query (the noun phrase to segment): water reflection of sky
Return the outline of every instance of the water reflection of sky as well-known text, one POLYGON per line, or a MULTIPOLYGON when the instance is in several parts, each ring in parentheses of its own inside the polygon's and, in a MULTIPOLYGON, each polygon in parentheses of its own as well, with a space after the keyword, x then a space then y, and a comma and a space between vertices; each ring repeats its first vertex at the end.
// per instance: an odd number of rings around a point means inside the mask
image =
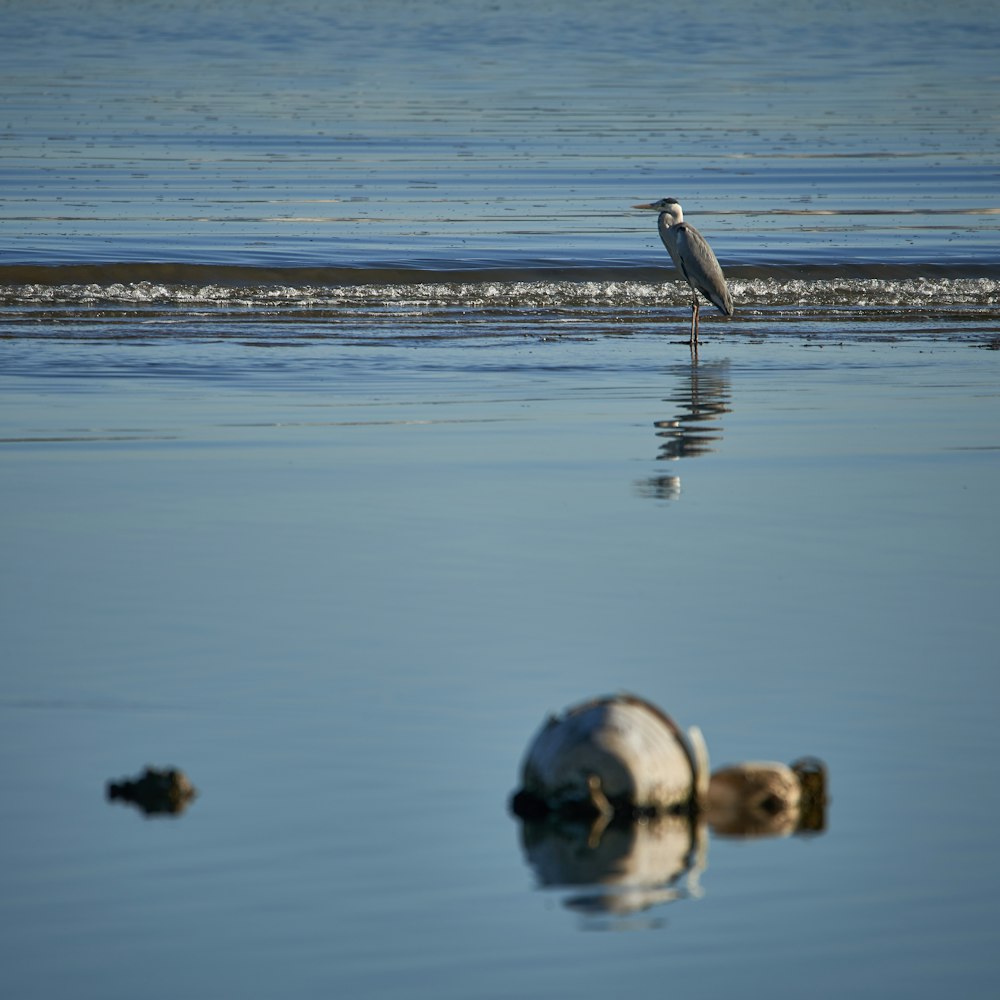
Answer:
POLYGON ((793 248, 799 257, 891 255, 895 248, 917 247, 930 260, 954 234, 956 256, 983 256, 997 248, 996 224, 984 211, 995 208, 995 131, 1000 106, 993 82, 997 10, 984 4, 880 4, 878 10, 724 3, 720 6, 631 4, 611 17, 605 3, 479 6, 456 4, 340 4, 328 11, 302 5, 222 4, 179 19, 169 5, 143 5, 128 13, 107 2, 89 5, 83 25, 73 5, 21 6, 18 31, 0 42, 7 118, 2 198, 9 249, 27 255, 107 258, 117 242, 139 241, 153 257, 189 260, 241 256, 314 261, 399 254, 616 255, 648 249, 656 241, 624 207, 638 199, 675 195, 716 239, 722 258, 751 260, 793 248), (926 207, 943 213, 927 219, 910 215, 926 207))
MULTIPOLYGON (((353 338, 330 336, 328 315, 276 316, 259 300, 226 312, 169 301, 161 311, 25 312, 3 346, 4 687, 0 699, 0 806, 6 858, 0 877, 3 982, 18 996, 280 995, 592 997, 682 989, 716 997, 765 987, 770 996, 984 995, 995 981, 996 795, 997 352, 979 349, 996 327, 980 292, 970 310, 912 316, 909 285, 862 324, 824 299, 817 319, 786 285, 748 320, 751 339, 708 331, 698 371, 678 362, 666 320, 648 299, 616 303, 557 337, 549 320, 472 308, 483 335, 464 337, 461 298, 431 317, 389 307, 353 338), (662 909, 664 935, 580 935, 527 871, 506 806, 524 745, 544 711, 620 687, 638 691, 704 730, 714 761, 820 754, 831 768, 830 832, 819 839, 712 844, 700 899, 662 909), (176 820, 149 820, 104 802, 104 783, 149 764, 182 766, 199 790, 197 804, 176 820), (613 337, 617 308, 647 316, 613 337)), ((654 228, 627 205, 674 194, 726 260, 996 257, 996 5, 975 3, 638 5, 401 3, 165 5, 7 4, 13 29, 0 38, 2 255, 52 261, 106 259, 335 261, 537 255, 662 260, 654 228)))
POLYGON ((917 997, 960 980, 972 995, 992 976, 996 801, 987 795, 995 756, 996 352, 927 339, 808 347, 793 339, 708 339, 697 384, 663 331, 624 338, 513 339, 474 348, 324 341, 281 348, 160 338, 128 344, 38 339, 4 347, 26 358, 5 381, 19 439, 3 444, 5 555, 4 821, 3 964, 9 978, 62 995, 87 972, 104 993, 110 980, 94 963, 113 962, 115 982, 165 996, 204 980, 254 996, 319 981, 366 995, 420 992, 456 996, 503 993, 540 996, 533 961, 580 997, 670 981, 719 993, 790 962, 795 989, 819 968, 838 994, 920 972, 917 997), (829 830, 822 838, 740 843, 713 837, 699 897, 648 911, 664 935, 606 935, 582 948, 575 922, 527 869, 506 805, 526 743, 547 710, 618 688, 638 691, 704 732, 714 763, 818 754, 831 768, 829 830), (151 821, 104 801, 104 783, 150 764, 183 767, 200 794, 182 818, 151 821), (712 453, 661 463, 655 422, 691 412, 693 401, 725 404, 724 436, 712 453), (684 478, 682 498, 665 506, 635 495, 635 481, 666 466, 684 478))

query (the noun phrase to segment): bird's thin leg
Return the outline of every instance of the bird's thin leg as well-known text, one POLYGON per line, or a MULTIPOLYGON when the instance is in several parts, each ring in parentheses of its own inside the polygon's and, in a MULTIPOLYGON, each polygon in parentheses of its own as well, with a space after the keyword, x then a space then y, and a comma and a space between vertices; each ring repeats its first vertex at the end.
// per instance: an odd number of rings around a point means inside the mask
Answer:
POLYGON ((694 297, 692 304, 691 331, 690 338, 690 343, 692 348, 696 348, 698 341, 699 313, 699 305, 697 297, 694 297))

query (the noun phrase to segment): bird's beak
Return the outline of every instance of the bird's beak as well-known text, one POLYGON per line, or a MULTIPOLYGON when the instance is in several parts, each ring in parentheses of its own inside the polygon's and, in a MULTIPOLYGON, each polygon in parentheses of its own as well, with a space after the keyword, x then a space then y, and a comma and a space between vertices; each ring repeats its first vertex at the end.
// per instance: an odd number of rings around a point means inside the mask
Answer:
POLYGON ((651 202, 647 204, 641 204, 633 205, 632 208, 634 209, 651 210, 655 210, 657 206, 651 202))

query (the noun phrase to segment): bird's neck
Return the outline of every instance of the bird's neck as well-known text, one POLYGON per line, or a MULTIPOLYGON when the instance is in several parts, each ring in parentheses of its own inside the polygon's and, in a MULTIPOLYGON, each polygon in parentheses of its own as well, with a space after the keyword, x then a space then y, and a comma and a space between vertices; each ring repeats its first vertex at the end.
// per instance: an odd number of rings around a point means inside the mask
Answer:
POLYGON ((666 233, 674 226, 679 224, 683 220, 678 218, 673 213, 663 212, 658 215, 658 229, 662 237, 666 233))

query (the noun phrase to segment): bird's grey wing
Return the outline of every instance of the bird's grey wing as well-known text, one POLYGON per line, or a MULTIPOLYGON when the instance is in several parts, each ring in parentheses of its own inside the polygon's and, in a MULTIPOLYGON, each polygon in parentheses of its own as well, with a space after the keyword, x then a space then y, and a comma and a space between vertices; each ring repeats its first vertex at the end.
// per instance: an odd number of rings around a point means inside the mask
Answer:
POLYGON ((676 240, 676 250, 684 276, 692 286, 703 294, 724 315, 731 316, 734 310, 730 293, 721 268, 708 243, 695 228, 686 224, 677 227, 676 240))

